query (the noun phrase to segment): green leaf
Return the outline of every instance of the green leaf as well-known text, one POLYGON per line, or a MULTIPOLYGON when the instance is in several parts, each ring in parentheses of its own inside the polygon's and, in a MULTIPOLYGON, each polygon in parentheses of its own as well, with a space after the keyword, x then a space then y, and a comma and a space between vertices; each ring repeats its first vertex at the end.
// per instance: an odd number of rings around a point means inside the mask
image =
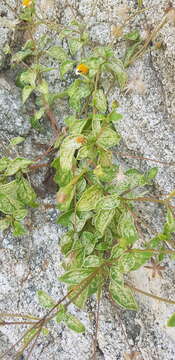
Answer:
POLYGON ((43 73, 55 70, 56 69, 52 67, 48 67, 43 65, 39 63, 36 63, 32 65, 32 68, 34 72, 35 70, 37 74, 42 73, 43 73))
POLYGON ((0 172, 4 171, 8 166, 11 161, 9 158, 5 157, 4 157, 0 159, 0 172))
POLYGON ((94 50, 95 57, 96 56, 97 56, 105 58, 109 58, 113 56, 114 54, 113 50, 112 49, 112 48, 105 46, 101 47, 103 46, 99 47, 96 47, 94 50))
POLYGON ((80 212, 77 214, 76 214, 71 210, 70 210, 59 216, 57 223, 61 224, 64 226, 69 226, 69 228, 76 229, 77 232, 80 232, 83 228, 88 219, 89 219, 92 217, 93 213, 91 212, 80 212))
POLYGON ((123 275, 119 270, 118 266, 113 265, 113 266, 110 267, 110 278, 112 281, 113 282, 122 287, 124 287, 124 280, 123 275))
POLYGON ((69 210, 71 203, 72 200, 74 196, 76 186, 71 183, 65 186, 66 187, 61 187, 59 191, 57 193, 57 199, 58 205, 60 210, 65 211, 69 210))
MULTIPOLYGON (((135 252, 128 254, 129 256, 129 258, 133 259, 133 263, 134 263, 132 267, 131 266, 130 271, 133 271, 138 269, 148 261, 152 256, 152 254, 148 252, 146 252, 146 248, 144 252, 135 252)), ((132 263, 132 260, 131 261, 132 263)))
POLYGON ((136 29, 131 32, 124 35, 126 36, 124 36, 126 40, 132 41, 136 41, 140 40, 140 34, 138 30, 139 29, 136 29))
POLYGON ((115 131, 108 127, 102 129, 97 137, 97 144, 105 148, 109 148, 119 144, 120 139, 120 135, 115 131))
POLYGON ((71 216, 75 214, 74 213, 72 210, 68 210, 70 211, 67 211, 63 213, 59 216, 57 220, 57 224, 60 224, 64 226, 68 226, 69 225, 71 220, 71 216))
POLYGON ((13 211, 13 216, 15 219, 16 220, 20 221, 24 219, 27 215, 27 210, 25 209, 20 209, 13 211))
POLYGON ((112 194, 112 195, 105 196, 100 199, 97 204, 96 207, 97 210, 107 210, 114 209, 120 205, 120 201, 117 195, 116 194, 112 194))
POLYGON ((24 337, 23 340, 24 344, 26 344, 30 343, 31 340, 32 342, 32 338, 33 340, 35 336, 33 335, 37 335, 37 331, 39 330, 34 328, 30 330, 29 331, 24 337))
POLYGON ((122 115, 118 113, 114 110, 115 111, 113 111, 108 115, 107 120, 113 123, 117 122, 123 118, 123 115, 122 115))
POLYGON ((69 315, 67 312, 66 317, 64 321, 68 328, 69 328, 74 331, 78 333, 82 333, 85 332, 85 328, 84 326, 76 317, 69 313, 69 315))
MULTIPOLYGON (((112 156, 112 152, 108 150, 107 152, 105 149, 100 149, 99 154, 99 162, 103 168, 111 167, 112 172, 113 171, 112 156)), ((109 182, 111 181, 110 179, 109 182)), ((104 181, 106 181, 105 179, 104 181)))
POLYGON ((74 66, 75 62, 76 61, 70 60, 66 60, 68 61, 64 61, 60 66, 60 72, 62 78, 67 72, 72 70, 74 66))
POLYGON ((86 145, 81 147, 78 152, 77 159, 78 160, 80 160, 88 158, 93 159, 95 154, 94 151, 94 147, 92 145, 88 145, 88 144, 86 145))
POLYGON ((83 249, 86 256, 91 254, 94 249, 95 245, 98 240, 98 238, 97 240, 95 234, 92 233, 87 231, 83 231, 81 239, 83 249))
POLYGON ((91 88, 90 83, 83 80, 78 79, 74 81, 67 90, 67 93, 70 98, 69 99, 69 104, 72 108, 78 112, 80 111, 81 107, 81 99, 85 98, 91 94, 91 88))
POLYGON ((97 185, 92 185, 84 192, 77 204, 77 211, 89 211, 95 209, 97 203, 100 198, 102 197, 103 193, 102 189, 97 185))
POLYGON ((28 49, 32 49, 33 50, 35 46, 35 41, 31 39, 27 40, 22 49, 23 50, 28 49))
POLYGON ((75 218, 74 214, 72 215, 71 222, 73 226, 74 230, 75 228, 77 232, 80 232, 83 228, 88 220, 93 216, 93 213, 89 211, 85 212, 79 212, 75 218))
POLYGON ((0 211, 4 213, 4 214, 11 215, 15 210, 20 209, 23 207, 21 203, 17 198, 17 189, 18 191, 17 181, 13 181, 6 184, 0 185, 0 211))
POLYGON ((27 85, 31 85, 31 87, 35 88, 35 85, 37 74, 36 70, 32 69, 29 69, 29 70, 22 72, 20 76, 20 81, 25 84, 27 85))
POLYGON ((37 110, 33 116, 32 116, 30 120, 31 122, 32 127, 35 128, 39 128, 40 126, 39 121, 43 116, 45 112, 45 108, 41 107, 38 111, 37 110))
POLYGON ((37 206, 36 199, 36 195, 33 189, 27 180, 23 177, 21 177, 18 181, 18 186, 17 193, 18 197, 23 204, 33 207, 35 207, 37 206))
POLYGON ((37 86, 36 90, 40 92, 42 94, 47 95, 49 91, 48 84, 46 80, 42 79, 38 86, 37 86))
POLYGON ((47 328, 43 327, 41 331, 41 333, 43 336, 47 336, 49 334, 49 330, 47 328))
POLYGON ((73 288, 73 292, 69 295, 69 298, 73 304, 75 304, 78 308, 83 309, 85 307, 88 296, 88 285, 84 290, 84 284, 83 286, 79 286, 78 289, 74 289, 74 286, 70 286, 68 289, 68 291, 72 290, 73 288), (81 288, 82 290, 80 293, 81 288))
POLYGON ((94 105, 100 112, 105 113, 107 109, 107 104, 106 95, 105 97, 104 93, 102 89, 100 89, 96 91, 93 99, 93 103, 94 105))
POLYGON ((11 63, 14 64, 18 64, 29 56, 33 54, 33 51, 29 48, 24 49, 26 50, 22 50, 18 52, 14 55, 12 56, 11 63))
POLYGON ((128 80, 128 76, 124 68, 124 66, 121 60, 114 58, 116 59, 112 59, 111 62, 104 64, 104 69, 112 73, 113 75, 116 79, 120 88, 123 89, 125 88, 127 80, 128 80))
POLYGON ((67 283, 71 285, 75 285, 80 283, 82 281, 86 279, 92 272, 92 270, 72 270, 65 273, 60 277, 59 278, 60 281, 67 283))
POLYGON ((32 92, 35 88, 35 87, 30 85, 26 85, 22 90, 22 100, 23 104, 24 104, 32 92))
POLYGON ((59 308, 58 306, 59 311, 57 312, 55 318, 54 316, 54 320, 58 323, 60 323, 60 322, 65 320, 66 316, 66 310, 64 306, 65 305, 59 305, 59 308))
MULTIPOLYGON (((101 290, 102 286, 102 285, 104 281, 104 275, 103 277, 99 274, 97 274, 91 281, 88 287, 88 296, 90 296, 97 292, 100 287, 101 290)), ((108 275, 108 272, 106 268, 105 270, 107 275, 108 275)))
POLYGON ((68 42, 70 50, 73 56, 74 55, 78 52, 78 49, 79 51, 82 47, 83 45, 83 41, 82 43, 79 39, 75 39, 75 38, 73 39, 69 39, 68 42))
POLYGON ((13 226, 13 235, 16 237, 22 236, 26 234, 26 229, 20 222, 16 221, 14 221, 13 226))
POLYGON ((118 228, 118 232, 122 239, 120 241, 120 245, 123 247, 127 247, 128 245, 132 245, 134 242, 138 240, 138 234, 135 227, 134 222, 132 215, 128 212, 124 212, 120 217, 119 219, 118 228))
POLYGON ((70 116, 64 120, 64 121, 69 128, 69 133, 73 135, 81 134, 84 128, 88 121, 88 119, 75 119, 77 118, 73 115, 71 116, 70 116))
POLYGON ((69 184, 73 176, 71 170, 63 170, 60 165, 60 158, 55 158, 53 162, 52 161, 52 166, 56 169, 56 173, 54 177, 54 181, 61 187, 63 187, 68 184, 69 184))
POLYGON ((100 266, 102 262, 100 258, 98 256, 94 255, 89 255, 91 256, 87 256, 84 261, 83 266, 84 267, 91 267, 89 268, 98 267, 100 266))
POLYGON ((18 136, 19 137, 15 137, 10 140, 9 146, 14 146, 19 144, 23 142, 25 139, 24 137, 18 136))
POLYGON ((45 46, 51 41, 51 38, 47 35, 49 34, 46 34, 42 35, 38 40, 37 38, 37 43, 38 47, 42 50, 44 50, 45 46))
POLYGON ((124 56, 124 66, 125 68, 129 66, 132 58, 134 54, 138 51, 140 43, 141 42, 137 42, 132 45, 133 46, 128 47, 124 56))
POLYGON ((6 217, 2 219, 0 219, 0 230, 3 231, 7 229, 10 225, 11 223, 10 218, 6 217))
POLYGON ((58 46, 53 46, 51 47, 47 50, 47 54, 54 59, 55 59, 59 62, 61 63, 67 60, 67 54, 66 52, 62 47, 58 46))
POLYGON ((120 256, 124 253, 124 249, 122 247, 121 248, 119 244, 115 244, 117 245, 114 245, 111 251, 111 255, 110 259, 116 259, 120 257, 122 257, 120 256))
POLYGON ((74 237, 72 231, 67 232, 65 235, 62 236, 60 243, 61 251, 63 255, 67 256, 72 248, 74 241, 74 237))
POLYGON ((80 178, 80 182, 79 180, 76 187, 77 197, 78 198, 80 198, 81 194, 85 191, 87 184, 85 179, 83 177, 81 180, 80 178))
MULTIPOLYGON (((111 166, 104 166, 98 165, 93 171, 96 176, 102 181, 104 182, 108 182, 108 183, 115 179, 117 175, 118 170, 118 166, 116 165, 112 165, 111 163, 111 166)), ((101 151, 100 154, 102 154, 103 155, 101 151)), ((101 162, 100 160, 99 162, 101 162)))
POLYGON ((62 40, 64 37, 68 37, 75 31, 72 29, 65 29, 61 31, 59 35, 59 36, 62 40))
POLYGON ((79 149, 82 145, 82 143, 77 141, 78 136, 69 136, 65 138, 65 139, 62 143, 60 149, 60 166, 62 170, 63 171, 67 171, 72 169, 72 167, 74 155, 75 150, 79 149))
POLYGON ((131 255, 133 254, 127 253, 126 253, 122 255, 121 256, 118 260, 118 263, 117 263, 119 271, 122 273, 127 273, 133 269, 135 265, 135 258, 131 255))
POLYGON ((147 182, 148 182, 156 177, 158 172, 158 168, 156 167, 151 168, 145 175, 145 178, 147 182))
POLYGON ((175 232, 175 219, 173 215, 173 214, 169 208, 167 211, 166 222, 164 226, 164 233, 166 234, 170 233, 175 232))
POLYGON ((130 310, 138 310, 138 306, 133 295, 131 290, 129 288, 122 286, 120 286, 117 282, 113 281, 110 282, 109 290, 113 300, 119 305, 124 308, 130 310))
POLYGON ((103 209, 98 211, 94 218, 94 223, 96 230, 98 230, 103 236, 104 234, 104 232, 108 226, 111 222, 113 217, 114 217, 115 211, 115 209, 105 210, 103 209))
POLYGON ((167 324, 167 326, 170 327, 175 327, 175 313, 168 319, 167 324))
POLYGON ((37 293, 38 300, 41 306, 43 306, 45 308, 53 308, 56 303, 46 292, 42 290, 38 290, 37 293))
POLYGON ((7 176, 11 176, 15 174, 19 171, 26 171, 29 165, 30 165, 34 162, 32 161, 27 159, 21 158, 15 158, 13 161, 12 159, 8 166, 5 172, 6 177, 7 176))

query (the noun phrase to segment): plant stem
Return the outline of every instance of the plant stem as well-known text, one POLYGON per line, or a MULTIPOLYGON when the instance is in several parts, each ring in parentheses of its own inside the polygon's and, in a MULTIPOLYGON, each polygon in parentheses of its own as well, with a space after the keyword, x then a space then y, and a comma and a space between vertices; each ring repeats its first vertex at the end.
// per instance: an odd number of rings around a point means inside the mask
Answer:
POLYGON ((151 253, 156 253, 161 254, 174 255, 175 253, 175 251, 171 250, 163 250, 163 249, 161 250, 145 248, 146 249, 130 249, 125 252, 134 253, 142 253, 146 252, 151 253))
POLYGON ((165 15, 162 19, 162 20, 157 26, 151 33, 148 37, 148 38, 145 42, 141 49, 134 55, 128 63, 128 65, 130 65, 143 54, 150 42, 151 41, 154 39, 159 32, 162 27, 166 24, 167 20, 167 15, 165 15))
POLYGON ((127 282, 126 281, 126 286, 130 288, 130 289, 135 291, 144 295, 152 298, 159 301, 167 303, 174 305, 175 305, 175 301, 160 297, 156 295, 154 295, 148 292, 142 291, 144 290, 139 289, 136 287, 127 282))

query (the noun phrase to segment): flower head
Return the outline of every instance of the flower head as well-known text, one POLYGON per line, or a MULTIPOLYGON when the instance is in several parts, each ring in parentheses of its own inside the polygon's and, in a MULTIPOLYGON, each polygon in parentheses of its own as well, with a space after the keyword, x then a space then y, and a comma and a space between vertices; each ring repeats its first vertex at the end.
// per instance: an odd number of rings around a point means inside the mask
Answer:
POLYGON ((82 136, 78 136, 76 139, 76 142, 79 144, 85 144, 86 143, 86 139, 82 136))
POLYGON ((130 91, 136 94, 143 95, 145 94, 146 90, 146 86, 143 80, 143 76, 142 74, 136 75, 136 73, 133 77, 128 83, 125 90, 126 90, 126 94, 130 92, 130 91))
POLYGON ((87 67, 85 64, 79 64, 76 68, 76 72, 77 76, 79 74, 87 75, 89 71, 88 65, 87 67))
POLYGON ((128 17, 130 10, 131 9, 127 6, 122 6, 122 5, 118 7, 117 7, 116 11, 116 15, 120 17, 124 20, 126 20, 128 17))
POLYGON ((26 7, 30 7, 32 4, 33 0, 23 0, 22 3, 23 6, 26 7))

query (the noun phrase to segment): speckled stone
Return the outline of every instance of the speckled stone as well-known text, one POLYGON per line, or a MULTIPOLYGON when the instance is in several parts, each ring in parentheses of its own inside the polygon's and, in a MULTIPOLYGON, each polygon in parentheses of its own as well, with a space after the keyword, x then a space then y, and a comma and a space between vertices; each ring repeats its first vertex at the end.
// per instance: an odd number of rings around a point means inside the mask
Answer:
MULTIPOLYGON (((124 139, 118 150, 129 155, 141 156, 157 160, 169 162, 174 161, 175 149, 174 113, 175 105, 174 59, 175 53, 175 45, 174 41, 175 27, 167 24, 161 31, 157 39, 166 43, 165 50, 155 50, 151 49, 139 60, 127 70, 130 81, 139 74, 145 83, 146 93, 142 96, 136 92, 120 93, 116 87, 110 94, 110 101, 118 100, 120 104, 119 110, 123 115, 123 119, 117 126, 124 139)), ((38 209, 31 211, 28 217, 29 234, 19 239, 14 238, 10 232, 0 236, 0 312, 29 313, 38 316, 44 315, 44 311, 37 302, 36 290, 43 289, 57 300, 66 293, 66 288, 58 281, 58 277, 63 273, 61 263, 63 259, 59 247, 59 242, 64 230, 56 224, 57 211, 52 209, 45 209, 42 204, 38 209)), ((140 308, 137 313, 123 310, 113 304, 105 292, 101 302, 99 328, 97 339, 97 360, 125 360, 124 354, 134 351, 139 352, 144 360, 175 360, 175 333, 173 329, 166 326, 167 319, 174 311, 174 307, 141 295, 136 295, 140 308)), ((43 0, 37 3, 49 18, 65 24, 70 22, 78 7, 79 17, 89 25, 91 40, 105 44, 111 42, 111 24, 121 24, 123 20, 118 13, 118 6, 129 6, 136 8, 137 1, 131 0, 126 1, 102 0, 95 2, 91 0, 68 1, 60 0, 43 0)), ((0 74, 0 141, 6 144, 11 137, 19 135, 26 137, 26 141, 19 148, 20 155, 34 158, 43 152, 37 148, 37 143, 45 145, 52 140, 52 135, 46 128, 45 133, 40 134, 31 130, 28 113, 22 104, 20 92, 14 85, 15 75, 10 68, 4 69, 0 74)), ((96 308, 94 298, 87 304, 87 312, 76 310, 71 304, 70 311, 78 316, 86 326, 86 334, 77 335, 63 325, 57 325, 53 323, 49 325, 50 332, 48 336, 40 338, 31 356, 30 360, 92 360, 92 341, 94 330, 94 315, 96 308)), ((174 299, 174 263, 170 263, 165 259, 166 268, 163 279, 158 278, 152 279, 150 270, 144 268, 131 274, 130 279, 135 286, 144 290, 163 297, 174 299)), ((122 157, 117 158, 126 166, 131 166, 143 170, 148 169, 152 166, 158 166, 159 172, 154 184, 155 190, 158 194, 164 194, 173 190, 175 184, 174 179, 174 166, 167 166, 157 163, 122 157)), ((147 25, 156 25, 164 14, 164 10, 167 6, 167 0, 144 0, 144 6, 150 10, 132 19, 132 26, 138 27, 144 30, 147 25)), ((0 341, 0 354, 17 341, 24 329, 18 326, 1 326, 0 341)), ((146 221, 152 224, 156 232, 160 231, 164 217, 162 210, 152 204, 147 204, 140 208, 146 221)), ((62 101, 54 108, 58 121, 61 125, 68 111, 66 102, 62 101)), ((47 74, 52 91, 60 91, 61 86, 58 71, 47 74)), ((32 179, 37 189, 44 191, 43 181, 47 171, 43 170, 36 174, 36 180, 32 179)), ((0 48, 4 46, 9 37, 9 30, 2 27, 0 33, 0 48)), ((53 204, 55 200, 55 194, 51 193, 44 199, 40 199, 40 203, 53 204)), ((115 52, 120 57, 124 51, 123 45, 116 44, 115 52)), ((14 349, 12 354, 6 356, 5 360, 14 360, 14 349)), ((7 8, 8 16, 13 19, 15 15, 7 8)), ((67 77, 64 84, 70 84, 71 77, 67 77)), ((2 1, 0 8, 7 9, 2 1)), ((46 30, 41 27, 38 34, 46 30)))

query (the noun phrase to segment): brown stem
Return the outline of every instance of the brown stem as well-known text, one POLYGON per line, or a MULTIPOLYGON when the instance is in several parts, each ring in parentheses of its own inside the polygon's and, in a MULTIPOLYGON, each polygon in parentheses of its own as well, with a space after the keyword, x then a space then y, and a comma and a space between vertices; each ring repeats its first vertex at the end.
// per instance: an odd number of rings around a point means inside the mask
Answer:
POLYGON ((134 55, 128 63, 128 65, 132 64, 134 61, 142 55, 150 43, 150 41, 152 41, 156 36, 164 25, 166 24, 167 20, 167 15, 165 15, 162 19, 162 20, 157 26, 151 33, 148 38, 145 42, 141 49, 134 55))
POLYGON ((162 204, 166 205, 166 199, 164 200, 152 198, 139 197, 135 198, 130 198, 118 197, 122 199, 122 200, 129 201, 138 201, 153 202, 162 204))
POLYGON ((114 151, 112 152, 115 153, 123 157, 136 159, 141 160, 145 160, 158 163, 168 166, 174 166, 175 164, 175 162, 168 162, 170 163, 163 161, 157 160, 146 157, 140 156, 130 155, 122 152, 114 151))
POLYGON ((35 338, 30 350, 28 354, 27 355, 26 360, 29 360, 30 356, 32 353, 36 344, 38 338, 40 334, 42 329, 42 324, 40 328, 37 333, 36 335, 35 333, 35 338))
POLYGON ((33 161, 38 161, 43 159, 45 157, 51 152, 54 150, 53 147, 54 142, 50 147, 49 145, 49 148, 41 155, 34 159, 36 160, 33 161))
POLYGON ((94 340, 94 349, 92 357, 92 360, 96 360, 96 356, 97 342, 97 338, 99 325, 99 321, 100 307, 100 302, 101 288, 98 292, 97 299, 97 308, 96 323, 95 333, 94 340))
POLYGON ((59 131, 56 120, 55 116, 53 112, 49 107, 46 111, 46 114, 51 124, 51 126, 54 131, 57 135, 59 132, 59 131))
POLYGON ((33 171, 36 169, 44 167, 48 167, 49 165, 49 163, 45 163, 41 164, 34 164, 30 165, 30 169, 33 171))
POLYGON ((145 253, 143 252, 154 253, 171 255, 175 254, 175 251, 171 250, 161 250, 145 248, 146 249, 129 249, 125 252, 134 253, 143 253, 141 252, 145 253))
POLYGON ((2 326, 11 325, 31 325, 36 323, 33 321, 22 321, 24 322, 20 321, 13 321, 15 322, 10 321, 12 322, 0 321, 0 326, 4 325, 2 326))
POLYGON ((126 283, 127 287, 131 288, 130 289, 135 291, 144 295, 152 298, 159 301, 164 302, 175 305, 175 301, 160 297, 156 295, 152 294, 148 292, 142 291, 144 290, 139 289, 127 282, 126 283))
POLYGON ((13 317, 20 318, 24 318, 34 320, 39 320, 40 318, 32 316, 33 315, 24 314, 12 313, 14 314, 6 313, 0 313, 0 318, 2 317, 6 317, 15 318, 13 317))

